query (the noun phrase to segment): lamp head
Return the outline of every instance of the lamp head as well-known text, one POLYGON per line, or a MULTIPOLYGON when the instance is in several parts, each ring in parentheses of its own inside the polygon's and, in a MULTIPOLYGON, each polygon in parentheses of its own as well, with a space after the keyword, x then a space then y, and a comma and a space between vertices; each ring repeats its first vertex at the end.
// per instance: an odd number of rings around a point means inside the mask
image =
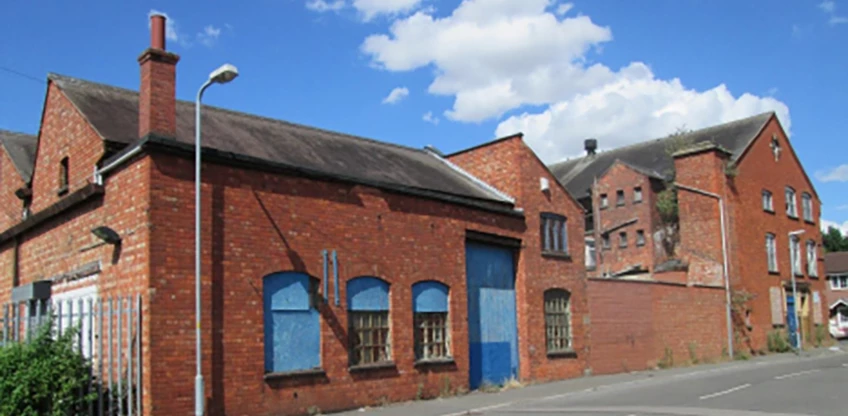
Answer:
POLYGON ((107 226, 100 226, 90 230, 94 235, 103 241, 109 244, 117 244, 121 242, 121 237, 116 231, 111 228, 107 226))
POLYGON ((238 76, 238 69, 234 65, 228 64, 224 64, 215 70, 210 74, 209 79, 213 82, 222 84, 230 82, 238 76))

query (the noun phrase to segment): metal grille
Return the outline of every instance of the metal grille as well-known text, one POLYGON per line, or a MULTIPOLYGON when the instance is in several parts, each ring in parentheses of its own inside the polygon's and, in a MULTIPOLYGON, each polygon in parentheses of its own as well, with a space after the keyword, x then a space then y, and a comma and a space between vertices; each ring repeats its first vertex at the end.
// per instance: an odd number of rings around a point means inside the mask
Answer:
POLYGON ((141 345, 141 296, 127 297, 94 298, 54 301, 46 300, 4 305, 0 311, 1 345, 14 342, 26 342, 36 334, 38 327, 52 319, 53 331, 57 336, 72 328, 77 328, 75 347, 81 358, 90 362, 89 385, 86 391, 80 391, 80 395, 94 393, 96 398, 89 403, 86 415, 142 415, 142 392, 140 388, 142 380, 141 345))
POLYGON ((570 351, 572 347, 572 340, 570 324, 570 316, 569 293, 563 290, 550 290, 545 293, 545 317, 547 349, 548 352, 555 352, 570 351))
POLYGON ((416 359, 421 360, 425 360, 446 358, 450 357, 449 342, 448 319, 448 314, 444 312, 430 312, 426 313, 416 313, 414 317, 415 325, 415 335, 416 359))
POLYGON ((362 365, 390 361, 390 332, 388 311, 367 312, 357 311, 349 311, 351 342, 351 365, 362 365))

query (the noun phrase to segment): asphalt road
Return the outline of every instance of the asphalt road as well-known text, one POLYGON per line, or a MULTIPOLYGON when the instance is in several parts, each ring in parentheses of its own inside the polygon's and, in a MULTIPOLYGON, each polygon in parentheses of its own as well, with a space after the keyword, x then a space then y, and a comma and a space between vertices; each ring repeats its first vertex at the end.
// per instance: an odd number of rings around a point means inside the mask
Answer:
POLYGON ((789 354, 763 357, 750 361, 658 371, 583 378, 527 387, 493 394, 477 393, 455 398, 416 402, 375 409, 359 409, 346 415, 389 416, 541 415, 598 416, 784 416, 791 415, 848 416, 848 349, 844 343, 841 351, 826 351, 800 356, 789 354))

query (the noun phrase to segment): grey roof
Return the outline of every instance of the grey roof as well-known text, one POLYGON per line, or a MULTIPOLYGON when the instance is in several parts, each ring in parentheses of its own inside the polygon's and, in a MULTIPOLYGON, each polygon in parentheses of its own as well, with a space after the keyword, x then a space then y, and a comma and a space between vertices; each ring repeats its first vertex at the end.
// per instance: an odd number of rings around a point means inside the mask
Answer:
POLYGON ((827 275, 836 274, 841 274, 848 273, 848 252, 834 252, 830 253, 826 253, 824 258, 825 268, 825 272, 827 275))
MULTIPOLYGON (((511 207, 510 201, 478 184, 426 150, 402 146, 209 106, 203 106, 203 147, 227 153, 263 160, 302 171, 309 171, 375 186, 418 190, 511 207)), ((56 84, 88 120, 104 140, 121 144, 130 144, 138 141, 138 92, 51 73, 48 78, 56 84)), ((194 145, 194 102, 176 101, 177 124, 176 143, 194 145)))
POLYGON ((29 134, 0 130, 0 142, 13 163, 16 169, 25 183, 29 183, 32 176, 33 169, 37 144, 37 137, 29 134))
MULTIPOLYGON (((550 169, 563 185, 578 198, 589 197, 589 191, 595 178, 602 175, 618 160, 651 177, 664 178, 673 169, 673 158, 666 152, 667 138, 661 138, 600 152, 595 155, 576 158, 553 164, 550 169)), ((731 153, 731 160, 737 160, 756 137, 774 113, 768 112, 723 124, 689 132, 684 136, 693 144, 711 142, 731 153)))

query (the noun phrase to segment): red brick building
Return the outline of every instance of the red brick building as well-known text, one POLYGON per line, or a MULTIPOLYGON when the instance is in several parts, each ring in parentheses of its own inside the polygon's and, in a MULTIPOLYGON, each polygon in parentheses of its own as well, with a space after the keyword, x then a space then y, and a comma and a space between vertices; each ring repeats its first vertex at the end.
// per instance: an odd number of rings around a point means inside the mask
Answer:
MULTIPOLYGON (((274 415, 326 411, 447 394, 509 379, 546 380, 581 376, 588 367, 588 315, 582 232, 583 210, 517 135, 446 157, 434 151, 410 148, 207 106, 203 111, 202 235, 202 338, 208 414, 274 415)), ((145 414, 179 415, 193 412, 194 346, 194 103, 175 100, 175 73, 179 57, 165 50, 163 17, 154 16, 151 46, 138 58, 142 78, 138 92, 51 73, 38 137, 3 132, 0 136, 4 149, 0 162, 4 216, 0 233, 0 304, 11 301, 13 292, 47 281, 56 296, 83 292, 89 297, 141 294, 143 315, 140 337, 142 356, 141 390, 145 414), (118 238, 98 238, 92 229, 112 230, 118 238)), ((93 334, 100 352, 106 345, 100 334, 93 334)))
POLYGON ((721 125, 598 153, 596 140, 587 141, 587 155, 550 166, 552 171, 588 212, 586 223, 587 242, 596 242, 597 252, 590 275, 605 278, 641 279, 647 281, 681 281, 676 276, 660 273, 669 270, 687 271, 682 281, 691 286, 722 287, 726 268, 731 289, 736 346, 757 351, 765 350, 767 333, 786 326, 787 302, 792 302, 792 274, 797 280, 798 299, 795 303, 804 340, 813 340, 815 326, 822 324, 826 307, 822 297, 824 285, 819 227, 820 201, 774 113, 766 113, 721 125), (659 209, 670 202, 674 210, 659 209))
POLYGON ((843 338, 848 337, 848 252, 833 252, 825 254, 824 260, 825 264, 825 271, 828 283, 827 288, 827 293, 825 297, 829 311, 830 334, 837 338, 843 338))

